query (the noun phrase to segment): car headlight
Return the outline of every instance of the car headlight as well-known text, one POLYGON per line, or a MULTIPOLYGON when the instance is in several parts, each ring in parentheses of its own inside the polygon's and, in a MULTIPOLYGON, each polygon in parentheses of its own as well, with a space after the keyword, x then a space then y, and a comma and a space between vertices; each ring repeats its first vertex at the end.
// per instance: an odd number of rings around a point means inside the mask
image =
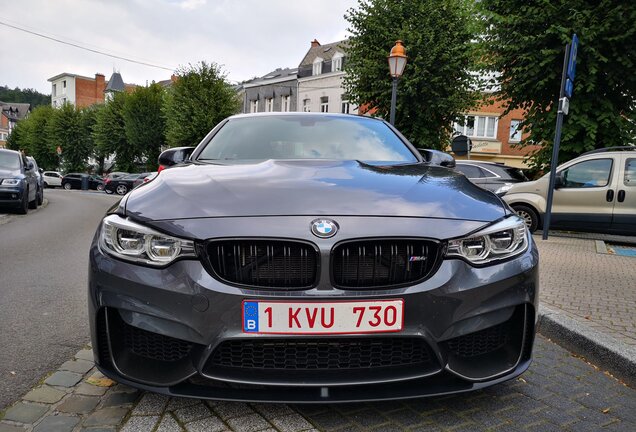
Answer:
POLYGON ((528 248, 528 234, 526 225, 522 219, 515 215, 507 218, 467 237, 449 240, 446 257, 460 257, 476 265, 486 264, 496 261, 509 258, 523 253, 528 248))
POLYGON ((102 222, 99 243, 101 249, 105 252, 120 259, 159 267, 167 265, 179 258, 190 257, 196 257, 194 242, 192 241, 166 235, 117 215, 108 215, 102 222))
POLYGON ((20 184, 21 179, 17 178, 9 178, 1 180, 0 179, 0 184, 4 186, 16 186, 20 184))
POLYGON ((501 196, 502 195, 503 195, 512 188, 513 184, 514 183, 505 183, 500 187, 497 189, 496 189, 494 193, 501 196))

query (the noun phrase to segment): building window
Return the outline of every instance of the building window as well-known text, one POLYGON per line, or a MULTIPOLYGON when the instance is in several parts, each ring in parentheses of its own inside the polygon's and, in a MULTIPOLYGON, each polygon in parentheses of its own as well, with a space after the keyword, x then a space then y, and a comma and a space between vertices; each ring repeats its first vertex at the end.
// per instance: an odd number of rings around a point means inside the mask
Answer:
POLYGON ((498 122, 498 116, 474 116, 470 115, 464 117, 463 121, 457 122, 454 125, 454 129, 456 133, 475 138, 482 138, 495 139, 497 134, 498 122))
POLYGON ((289 112, 291 107, 290 108, 291 97, 289 96, 282 96, 281 99, 281 111, 284 112, 289 112))
POLYGON ((52 94, 53 96, 57 96, 57 86, 58 85, 54 84, 52 86, 52 94))
POLYGON ((341 113, 349 114, 350 110, 350 106, 348 101, 342 101, 341 104, 341 113))
POLYGON ((343 55, 340 53, 336 53, 333 58, 332 61, 332 72, 342 71, 342 61, 343 55))
POLYGON ((329 112, 328 101, 328 97, 321 97, 320 100, 320 112, 329 112))
POLYGON ((512 142, 519 142, 521 139, 522 131, 520 127, 521 120, 511 120, 510 124, 509 141, 512 142))
POLYGON ((265 111, 268 112, 273 112, 274 101, 273 98, 267 98, 265 101, 265 111))
POLYGON ((66 80, 62 81, 62 94, 64 95, 66 94, 66 90, 67 86, 66 80))
POLYGON ((303 102, 303 112, 310 112, 310 99, 304 99, 303 102))
POLYGON ((258 112, 258 100, 254 100, 250 101, 250 113, 254 113, 258 112))
POLYGON ((321 58, 316 58, 313 63, 312 75, 319 75, 322 73, 322 69, 323 59, 321 58))

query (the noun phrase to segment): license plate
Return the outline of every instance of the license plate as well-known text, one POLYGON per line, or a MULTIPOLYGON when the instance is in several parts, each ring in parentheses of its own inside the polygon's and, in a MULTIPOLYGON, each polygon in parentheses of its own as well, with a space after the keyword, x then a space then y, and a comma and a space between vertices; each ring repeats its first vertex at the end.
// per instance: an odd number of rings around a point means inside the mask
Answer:
POLYGON ((243 301, 243 333, 262 334, 350 334, 396 332, 401 331, 403 326, 403 315, 404 303, 403 299, 394 299, 390 300, 356 301, 304 302, 266 301, 243 301))

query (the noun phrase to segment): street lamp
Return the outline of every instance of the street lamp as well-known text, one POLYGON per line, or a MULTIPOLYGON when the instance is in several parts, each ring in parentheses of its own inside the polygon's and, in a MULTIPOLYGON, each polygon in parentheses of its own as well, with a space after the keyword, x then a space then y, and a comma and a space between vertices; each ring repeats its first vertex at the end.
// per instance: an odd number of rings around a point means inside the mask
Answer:
POLYGON ((398 80, 402 75, 407 62, 406 52, 401 40, 397 40, 388 57, 388 59, 390 74, 393 78, 390 114, 390 122, 393 126, 395 122, 396 97, 397 93, 397 86, 398 80))

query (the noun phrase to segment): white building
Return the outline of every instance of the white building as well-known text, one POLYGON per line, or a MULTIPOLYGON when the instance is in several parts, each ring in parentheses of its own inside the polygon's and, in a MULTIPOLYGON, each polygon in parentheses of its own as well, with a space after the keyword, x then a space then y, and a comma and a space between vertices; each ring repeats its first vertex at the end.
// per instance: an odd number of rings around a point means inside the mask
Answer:
POLYGON ((344 93, 343 82, 345 74, 343 67, 346 60, 346 40, 323 45, 314 39, 309 50, 299 65, 298 76, 297 111, 314 112, 346 113, 357 114, 359 108, 349 103, 344 93))

